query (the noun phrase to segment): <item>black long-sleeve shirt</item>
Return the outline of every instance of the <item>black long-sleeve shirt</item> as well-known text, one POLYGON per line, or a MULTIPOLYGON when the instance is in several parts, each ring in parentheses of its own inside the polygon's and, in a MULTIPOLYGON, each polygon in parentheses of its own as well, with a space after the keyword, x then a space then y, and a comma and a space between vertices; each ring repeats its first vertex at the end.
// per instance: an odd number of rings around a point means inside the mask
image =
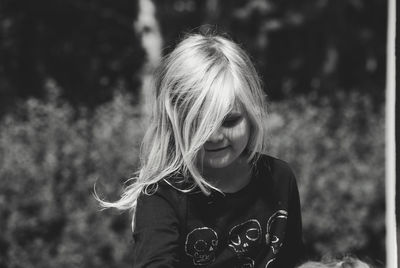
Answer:
POLYGON ((298 190, 295 178, 290 168, 285 162, 269 156, 261 155, 253 171, 253 175, 249 184, 237 192, 224 194, 214 191, 208 197, 197 189, 187 193, 182 192, 183 184, 174 182, 171 178, 159 182, 157 191, 151 195, 142 194, 138 199, 134 233, 134 268, 172 267, 176 268, 205 267, 269 267, 294 267, 303 254, 302 232, 300 206, 298 190))

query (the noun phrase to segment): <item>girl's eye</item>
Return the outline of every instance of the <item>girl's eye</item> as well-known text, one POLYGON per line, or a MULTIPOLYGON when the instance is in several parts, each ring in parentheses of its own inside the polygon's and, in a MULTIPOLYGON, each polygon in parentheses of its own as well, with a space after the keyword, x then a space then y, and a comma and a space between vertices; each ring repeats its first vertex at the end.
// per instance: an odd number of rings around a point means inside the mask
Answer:
POLYGON ((229 116, 226 118, 225 119, 222 124, 223 127, 229 127, 227 128, 235 126, 240 121, 241 117, 242 116, 229 116))

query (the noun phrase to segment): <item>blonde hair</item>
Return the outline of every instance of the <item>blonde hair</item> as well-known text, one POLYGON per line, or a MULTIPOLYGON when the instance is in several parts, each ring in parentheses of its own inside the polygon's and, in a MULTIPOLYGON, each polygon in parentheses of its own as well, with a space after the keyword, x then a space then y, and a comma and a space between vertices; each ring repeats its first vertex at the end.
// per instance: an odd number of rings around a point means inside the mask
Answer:
POLYGON ((133 227, 136 203, 140 193, 151 194, 157 189, 157 182, 165 178, 173 178, 189 182, 190 187, 181 190, 187 193, 198 186, 205 194, 210 194, 210 188, 217 189, 203 178, 199 170, 200 152, 205 142, 221 124, 234 105, 241 105, 250 120, 251 126, 251 136, 247 149, 249 162, 254 161, 259 154, 266 151, 266 133, 264 121, 266 117, 266 105, 262 85, 255 69, 249 57, 236 43, 225 37, 212 34, 191 34, 181 41, 171 53, 163 58, 162 62, 156 73, 154 84, 156 94, 150 124, 142 143, 141 152, 141 168, 134 177, 130 179, 130 183, 125 189, 120 199, 112 203, 99 200, 104 208, 112 207, 122 210, 130 209, 133 213, 132 226, 133 227))

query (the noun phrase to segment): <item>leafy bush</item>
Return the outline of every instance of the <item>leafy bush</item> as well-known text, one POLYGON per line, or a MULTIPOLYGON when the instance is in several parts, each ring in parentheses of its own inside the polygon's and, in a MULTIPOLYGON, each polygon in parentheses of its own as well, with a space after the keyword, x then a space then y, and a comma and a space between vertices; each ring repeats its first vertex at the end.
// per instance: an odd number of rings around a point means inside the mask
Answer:
POLYGON ((271 131, 271 152, 290 163, 297 175, 302 205, 304 236, 312 255, 331 255, 351 253, 367 256, 373 260, 383 261, 385 253, 384 248, 385 205, 384 190, 385 181, 384 144, 384 117, 383 110, 373 106, 367 97, 356 93, 349 94, 339 94, 333 99, 323 99, 314 104, 312 100, 302 97, 284 102, 274 103, 270 106, 271 113, 268 121, 271 131))
MULTIPOLYGON (((100 195, 108 200, 115 200, 120 194, 122 183, 137 168, 139 143, 143 134, 143 124, 128 95, 116 94, 113 100, 90 113, 84 110, 74 110, 53 92, 46 101, 28 100, 14 112, 7 115, 0 121, 0 194, 0 267, 131 267, 131 246, 130 215, 109 210, 101 212, 92 195, 94 183, 98 186, 100 195)), ((382 259, 384 240, 384 202, 383 113, 374 111, 367 98, 359 95, 350 95, 315 103, 303 97, 270 105, 271 115, 267 122, 271 131, 271 153, 289 162, 297 174, 301 197, 305 239, 314 255, 324 255, 328 253, 355 252, 382 259)))
POLYGON ((138 160, 138 143, 141 139, 142 129, 135 108, 131 106, 128 96, 116 95, 112 102, 102 106, 92 116, 84 111, 77 112, 72 110, 70 106, 58 99, 57 95, 44 103, 31 98, 14 114, 7 115, 0 123, 0 205, 0 224, 3 231, 0 235, 0 266, 13 267, 119 267, 124 263, 128 265, 130 233, 129 215, 111 215, 111 211, 99 214, 99 207, 92 195, 94 183, 99 182, 103 193, 113 192, 116 199, 122 181, 134 170, 138 160), (106 179, 107 183, 102 186, 101 182, 106 179))

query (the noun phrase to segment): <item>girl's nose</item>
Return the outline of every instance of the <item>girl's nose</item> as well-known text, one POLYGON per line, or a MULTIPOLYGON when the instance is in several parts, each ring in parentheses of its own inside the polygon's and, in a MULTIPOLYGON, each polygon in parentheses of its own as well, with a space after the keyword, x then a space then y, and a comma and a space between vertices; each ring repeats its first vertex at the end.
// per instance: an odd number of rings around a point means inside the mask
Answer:
POLYGON ((222 131, 219 129, 217 130, 209 137, 208 141, 211 142, 220 142, 224 137, 222 131))

